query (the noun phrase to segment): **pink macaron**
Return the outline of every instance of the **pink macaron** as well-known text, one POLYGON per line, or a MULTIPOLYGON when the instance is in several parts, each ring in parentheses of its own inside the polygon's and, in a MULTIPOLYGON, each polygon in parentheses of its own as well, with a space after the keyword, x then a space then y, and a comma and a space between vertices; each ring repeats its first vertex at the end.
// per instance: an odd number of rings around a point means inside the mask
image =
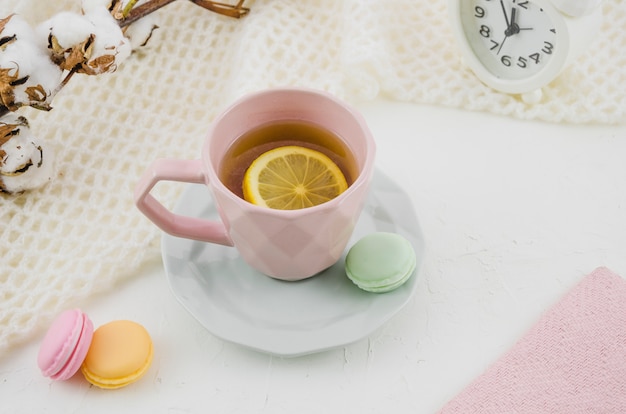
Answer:
POLYGON ((80 368, 84 360, 92 340, 94 330, 92 321, 80 309, 66 310, 59 315, 50 327, 41 344, 38 356, 38 365, 44 376, 57 380, 66 380, 72 377, 80 368))

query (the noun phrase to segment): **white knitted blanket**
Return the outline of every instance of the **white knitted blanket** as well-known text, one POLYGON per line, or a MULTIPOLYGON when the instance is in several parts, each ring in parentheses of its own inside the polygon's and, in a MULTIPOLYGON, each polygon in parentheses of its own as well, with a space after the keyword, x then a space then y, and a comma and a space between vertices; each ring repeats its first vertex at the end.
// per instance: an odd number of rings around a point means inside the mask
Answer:
MULTIPOLYGON (((53 112, 24 111, 35 133, 56 147, 58 176, 43 189, 16 196, 0 195, 0 352, 4 353, 13 346, 39 334, 61 309, 79 305, 95 295, 110 291, 118 281, 132 277, 146 261, 159 258, 159 231, 133 207, 132 193, 135 183, 149 162, 158 157, 196 158, 209 123, 218 112, 243 93, 274 86, 297 85, 323 89, 354 103, 379 97, 488 112, 512 117, 559 122, 618 123, 626 122, 626 1, 608 0, 603 5, 606 18, 602 33, 593 48, 545 91, 545 101, 533 107, 483 86, 461 63, 448 22, 445 0, 248 0, 252 12, 241 21, 216 15, 183 0, 179 0, 158 12, 159 27, 147 48, 128 58, 115 74, 96 77, 76 76, 55 100, 53 112)), ((1 0, 0 17, 17 11, 34 24, 61 10, 78 10, 79 0, 1 0)), ((171 207, 179 195, 182 185, 162 184, 156 195, 171 207)))

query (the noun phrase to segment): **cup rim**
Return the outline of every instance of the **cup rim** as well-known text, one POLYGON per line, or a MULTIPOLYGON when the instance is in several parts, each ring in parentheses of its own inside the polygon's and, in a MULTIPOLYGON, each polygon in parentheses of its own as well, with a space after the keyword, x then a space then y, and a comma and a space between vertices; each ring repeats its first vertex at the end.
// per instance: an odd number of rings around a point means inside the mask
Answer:
POLYGON ((326 91, 304 87, 276 87, 248 93, 238 98, 219 114, 212 122, 203 143, 201 158, 208 187, 217 187, 222 194, 226 194, 228 198, 238 203, 243 203, 246 207, 261 213, 265 213, 269 215, 294 216, 327 209, 333 209, 351 194, 370 182, 373 174, 376 145, 372 134, 363 116, 349 104, 326 91), (233 109, 245 101, 261 96, 282 92, 306 93, 319 95, 331 101, 344 108, 351 114, 362 129, 366 145, 366 156, 357 177, 345 191, 331 200, 315 206, 292 210, 286 210, 274 209, 256 205, 245 200, 235 194, 221 181, 215 168, 209 160, 209 148, 213 129, 220 120, 233 109))

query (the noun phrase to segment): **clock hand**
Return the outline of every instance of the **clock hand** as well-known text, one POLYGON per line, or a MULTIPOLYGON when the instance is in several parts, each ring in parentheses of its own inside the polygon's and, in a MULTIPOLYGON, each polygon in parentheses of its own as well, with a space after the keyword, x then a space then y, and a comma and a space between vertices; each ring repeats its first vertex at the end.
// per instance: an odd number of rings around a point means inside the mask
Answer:
MULTIPOLYGON (((511 36, 518 34, 523 30, 533 30, 533 28, 520 28, 516 21, 517 17, 517 8, 512 7, 510 17, 510 22, 507 18, 508 26, 504 33, 505 37, 499 46, 496 54, 499 55, 507 39, 511 36)), ((500 2, 503 8, 503 11, 505 15, 505 19, 507 16, 506 11, 503 4, 502 0, 500 2)))
POLYGON ((518 24, 516 22, 517 10, 514 6, 511 11, 511 15, 510 24, 507 28, 504 35, 509 36, 514 35, 519 33, 520 32, 520 28, 518 24))
POLYGON ((510 35, 515 34, 511 29, 514 22, 516 10, 513 6, 511 13, 511 20, 509 20, 503 0, 500 0, 500 4, 504 15, 507 26, 504 33, 505 37, 500 44, 496 54, 499 55, 502 49, 504 44, 510 35))
POLYGON ((503 46, 507 39, 508 39, 509 35, 506 35, 506 33, 505 33, 505 37, 502 42, 501 42, 496 54, 496 55, 500 55, 499 54, 503 46))
POLYGON ((509 28, 511 24, 510 24, 508 16, 506 10, 503 0, 500 0, 500 4, 503 12, 507 27, 508 28, 509 28))

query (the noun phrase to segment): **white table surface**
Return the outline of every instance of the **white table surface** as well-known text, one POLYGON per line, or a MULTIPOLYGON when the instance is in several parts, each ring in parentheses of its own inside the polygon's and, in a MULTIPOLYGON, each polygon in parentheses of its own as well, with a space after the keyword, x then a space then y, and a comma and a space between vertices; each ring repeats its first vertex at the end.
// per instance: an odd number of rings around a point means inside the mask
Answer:
POLYGON ((426 240, 417 291, 412 301, 395 317, 369 337, 342 348, 286 360, 222 341, 209 333, 186 312, 170 292, 159 257, 108 295, 101 296, 82 308, 97 326, 116 319, 130 319, 145 325, 155 342, 155 359, 144 379, 121 390, 108 391, 89 386, 80 374, 66 382, 54 382, 41 376, 36 364, 39 341, 25 344, 0 360, 0 413, 9 413, 231 413, 433 413, 501 355, 529 328, 539 315, 585 275, 602 265, 626 277, 626 126, 569 126, 523 121, 449 109, 379 101, 360 106, 378 142, 377 167, 404 187, 411 197, 426 240))

